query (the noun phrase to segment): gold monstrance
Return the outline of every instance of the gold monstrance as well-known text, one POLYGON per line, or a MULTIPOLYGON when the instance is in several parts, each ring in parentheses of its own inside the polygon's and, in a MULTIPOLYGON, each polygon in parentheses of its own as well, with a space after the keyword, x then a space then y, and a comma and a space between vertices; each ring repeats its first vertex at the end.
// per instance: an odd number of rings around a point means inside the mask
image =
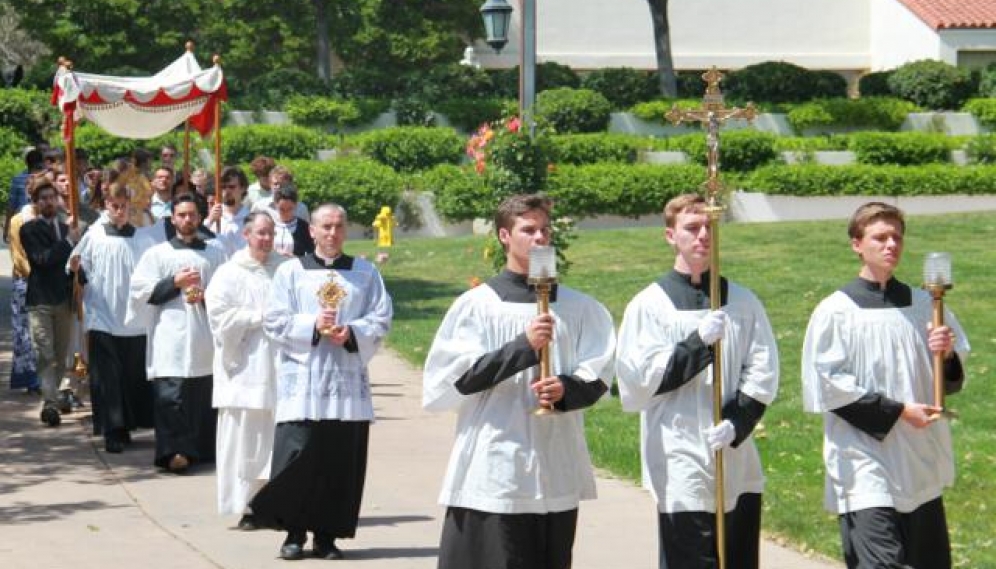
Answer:
MULTIPOLYGON (((710 251, 710 309, 715 310, 721 309, 719 253, 719 222, 725 209, 721 202, 721 194, 725 194, 726 189, 719 177, 719 155, 720 143, 719 130, 722 123, 730 119, 754 120, 757 109, 749 102, 745 109, 725 107, 724 99, 719 84, 724 75, 714 67, 701 76, 707 84, 701 108, 681 110, 676 104, 665 116, 675 126, 684 122, 696 122, 705 126, 707 135, 707 158, 708 178, 700 187, 707 200, 705 211, 708 215, 711 244, 710 251)), ((715 452, 716 472, 716 520, 717 554, 720 569, 726 568, 725 534, 725 503, 723 451, 715 452)), ((717 426, 722 420, 723 393, 721 340, 713 344, 713 421, 717 426)))
MULTIPOLYGON (((318 301, 323 308, 336 310, 336 320, 338 320, 338 310, 340 303, 347 297, 347 292, 336 280, 338 273, 333 270, 328 273, 328 280, 321 286, 317 292, 318 301)), ((339 329, 338 325, 323 329, 319 331, 322 335, 327 336, 331 335, 339 329)))
MULTIPOLYGON (((934 328, 944 326, 944 294, 953 287, 952 278, 951 255, 944 252, 933 252, 926 256, 923 269, 923 288, 932 295, 932 324, 934 328)), ((942 410, 942 416, 953 417, 953 412, 944 408, 944 354, 936 351, 933 355, 933 377, 934 405, 942 410)))
MULTIPOLYGON (((557 281, 556 252, 555 248, 551 246, 535 246, 530 249, 528 283, 534 286, 537 293, 537 314, 549 314, 549 301, 552 288, 557 281)), ((540 350, 539 356, 540 364, 539 378, 551 377, 549 344, 540 350)), ((533 413, 537 415, 548 415, 556 413, 552 405, 548 406, 541 404, 533 413)))

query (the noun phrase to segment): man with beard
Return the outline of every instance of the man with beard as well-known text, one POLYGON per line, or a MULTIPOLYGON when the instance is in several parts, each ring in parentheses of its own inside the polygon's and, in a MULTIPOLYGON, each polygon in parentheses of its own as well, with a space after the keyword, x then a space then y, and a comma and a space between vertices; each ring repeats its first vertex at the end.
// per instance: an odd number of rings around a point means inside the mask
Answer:
POLYGON ((148 376, 152 378, 155 401, 156 465, 175 473, 184 472, 192 462, 211 462, 215 454, 216 413, 212 407, 212 371, 213 344, 206 309, 203 303, 204 290, 216 270, 225 261, 225 254, 218 246, 206 244, 197 234, 201 219, 192 196, 181 196, 174 203, 172 221, 177 232, 174 238, 146 250, 136 267, 130 283, 129 318, 133 322, 143 322, 147 330, 146 368, 148 376))
POLYGON ((103 435, 107 453, 120 453, 130 441, 130 431, 138 427, 152 428, 152 391, 146 377, 145 362, 146 340, 143 327, 124 325, 128 305, 129 283, 133 271, 144 251, 152 245, 151 241, 136 235, 136 230, 129 222, 129 194, 127 188, 114 183, 110 188, 106 208, 109 221, 88 231, 74 250, 70 259, 70 266, 84 285, 84 328, 87 332, 88 361, 90 365, 91 393, 94 411, 94 431, 103 435))
POLYGON ((272 289, 264 313, 264 328, 278 348, 278 387, 272 480, 258 493, 251 506, 258 524, 285 529, 288 533, 280 552, 281 559, 301 560, 307 531, 313 532, 313 555, 330 560, 343 557, 334 540, 355 536, 365 478, 369 424, 375 418, 367 366, 390 327, 393 312, 391 299, 376 268, 365 260, 344 254, 348 218, 342 206, 327 204, 319 207, 312 216, 311 233, 317 246, 314 252, 282 264, 275 273, 272 289))
POLYGON ((26 300, 32 340, 37 356, 37 372, 41 382, 43 399, 42 420, 51 426, 59 423, 59 414, 57 402, 59 385, 65 371, 73 318, 70 303, 72 284, 65 268, 74 244, 80 240, 80 229, 74 226, 71 216, 64 224, 57 217, 59 197, 56 187, 45 179, 40 177, 35 180, 32 196, 37 216, 20 227, 19 237, 30 266, 27 285, 26 300))
POLYGON ((205 293, 205 302, 215 343, 213 404, 218 410, 217 467, 218 511, 222 515, 243 514, 236 527, 245 530, 256 529, 252 514, 246 511, 249 501, 269 475, 274 432, 274 406, 276 397, 275 348, 263 330, 263 313, 269 293, 274 272, 286 258, 273 251, 274 237, 274 222, 265 212, 253 212, 247 216, 243 233, 248 246, 239 251, 215 273, 205 293))
POLYGON ((222 245, 229 256, 246 246, 246 242, 242 232, 245 220, 250 210, 243 203, 248 183, 247 178, 239 167, 228 166, 221 173, 221 193, 222 203, 213 205, 204 224, 217 235, 218 242, 222 245))

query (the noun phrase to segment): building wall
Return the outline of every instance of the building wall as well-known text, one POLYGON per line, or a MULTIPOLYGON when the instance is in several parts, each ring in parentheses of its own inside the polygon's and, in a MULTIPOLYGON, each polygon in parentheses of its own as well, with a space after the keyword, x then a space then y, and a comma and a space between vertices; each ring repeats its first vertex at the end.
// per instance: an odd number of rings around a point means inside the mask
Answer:
POLYGON ((971 30, 954 29, 940 31, 940 58, 952 64, 964 63, 973 68, 982 67, 989 63, 996 61, 996 29, 977 29, 971 30))
MULTIPOLYGON (((895 68, 907 62, 925 59, 940 59, 940 39, 936 31, 931 28, 897 0, 871 0, 871 22, 870 51, 871 57, 869 67, 870 71, 881 71, 895 68)), ((954 59, 945 61, 955 63, 954 59)))

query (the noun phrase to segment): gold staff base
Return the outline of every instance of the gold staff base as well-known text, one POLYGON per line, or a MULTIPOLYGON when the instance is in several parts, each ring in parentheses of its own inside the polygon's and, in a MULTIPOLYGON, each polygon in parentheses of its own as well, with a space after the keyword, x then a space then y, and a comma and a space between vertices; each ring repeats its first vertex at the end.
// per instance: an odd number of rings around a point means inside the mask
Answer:
MULTIPOLYGON (((527 282, 535 287, 537 294, 537 310, 538 314, 549 314, 549 300, 553 285, 557 281, 553 278, 543 277, 530 277, 527 282)), ((539 378, 551 377, 551 369, 549 348, 549 344, 539 350, 540 369, 539 378)), ((551 405, 548 406, 541 403, 533 412, 535 415, 542 416, 558 414, 558 411, 551 405)))
MULTIPOLYGON (((944 354, 936 351, 933 355, 933 385, 934 405, 941 409, 940 416, 947 419, 957 418, 958 414, 954 411, 945 407, 944 366, 944 354)), ((932 296, 932 324, 933 328, 944 326, 944 294, 952 288, 952 284, 927 284, 923 286, 932 296)))

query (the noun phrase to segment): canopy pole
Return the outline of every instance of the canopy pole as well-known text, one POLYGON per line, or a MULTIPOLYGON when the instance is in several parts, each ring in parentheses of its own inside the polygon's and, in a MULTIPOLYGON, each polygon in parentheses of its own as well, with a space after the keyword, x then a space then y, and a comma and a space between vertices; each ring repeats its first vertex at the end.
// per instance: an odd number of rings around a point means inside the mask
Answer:
POLYGON ((183 186, 185 190, 189 190, 191 172, 190 135, 190 120, 186 118, 185 122, 183 148, 184 163, 183 170, 183 186))
MULTIPOLYGON (((215 170, 214 174, 215 196, 215 204, 221 204, 221 170, 222 166, 221 143, 221 98, 217 94, 213 97, 215 106, 214 113, 214 144, 215 170)), ((213 63, 220 68, 221 62, 221 56, 216 53, 213 57, 213 63)), ((216 221, 216 231, 220 233, 221 227, 221 220, 216 221)))

